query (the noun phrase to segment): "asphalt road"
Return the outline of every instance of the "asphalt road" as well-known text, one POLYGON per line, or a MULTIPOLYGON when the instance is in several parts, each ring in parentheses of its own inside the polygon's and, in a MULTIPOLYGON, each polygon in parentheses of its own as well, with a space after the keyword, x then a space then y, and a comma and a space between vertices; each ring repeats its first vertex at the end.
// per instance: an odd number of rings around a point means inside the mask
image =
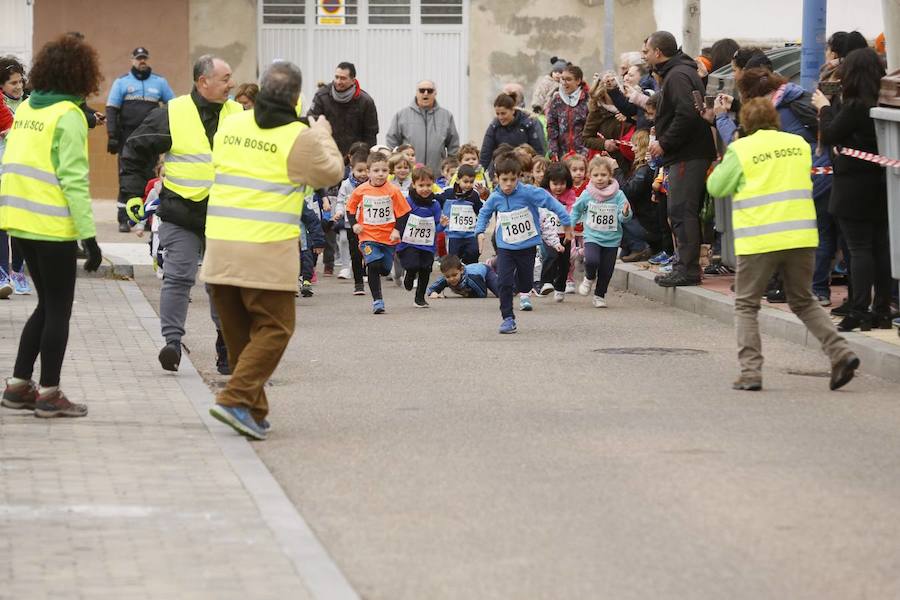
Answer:
MULTIPOLYGON (((840 392, 828 392, 827 361, 822 354, 773 338, 763 338, 766 361, 763 393, 734 392, 729 387, 737 372, 733 330, 721 324, 629 295, 611 294, 609 309, 592 309, 587 298, 569 296, 561 306, 540 298, 533 313, 519 315, 520 334, 500 337, 498 300, 436 299, 429 310, 413 309, 411 295, 386 282, 387 315, 371 316, 369 297, 353 297, 350 283, 323 278, 312 299, 298 299, 298 329, 269 389, 274 432, 255 448, 362 597, 369 599, 594 598, 836 599, 900 597, 900 412, 898 386, 863 374, 840 392)), ((215 388, 225 379, 214 374, 213 334, 204 291, 195 288, 186 338, 195 365, 215 388)), ((137 278, 152 305, 158 306, 158 281, 143 268, 137 278)))

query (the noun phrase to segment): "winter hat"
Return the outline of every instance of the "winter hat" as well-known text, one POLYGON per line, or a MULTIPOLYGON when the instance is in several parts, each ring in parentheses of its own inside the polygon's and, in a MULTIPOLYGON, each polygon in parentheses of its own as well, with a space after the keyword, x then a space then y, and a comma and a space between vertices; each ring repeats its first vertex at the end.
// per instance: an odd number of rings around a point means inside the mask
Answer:
POLYGON ((552 67, 551 71, 560 73, 564 71, 565 67, 569 64, 567 60, 553 56, 550 60, 552 67))

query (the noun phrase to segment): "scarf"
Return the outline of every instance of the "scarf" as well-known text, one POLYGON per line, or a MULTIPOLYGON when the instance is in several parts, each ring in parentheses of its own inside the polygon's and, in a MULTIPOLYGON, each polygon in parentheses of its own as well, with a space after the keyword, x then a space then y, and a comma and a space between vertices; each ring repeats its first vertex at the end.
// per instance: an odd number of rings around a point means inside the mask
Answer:
POLYGON ((341 104, 345 104, 351 101, 355 97, 357 96, 360 88, 358 83, 355 79, 352 86, 342 92, 336 90, 333 83, 331 87, 331 97, 337 102, 341 104))
POLYGON ((432 193, 426 197, 422 197, 418 195, 413 187, 410 187, 409 192, 409 198, 418 206, 427 207, 431 206, 434 200, 434 194, 432 193))
POLYGON ((281 126, 299 120, 297 116, 295 107, 288 103, 269 98, 264 92, 260 92, 256 97, 255 104, 253 109, 255 122, 260 128, 269 129, 281 126))
POLYGON ((567 106, 574 108, 578 103, 581 98, 582 87, 580 86, 575 89, 572 94, 567 94, 563 86, 561 84, 558 91, 560 97, 567 106))
POLYGON ((593 199, 599 202, 604 202, 614 197, 619 191, 619 184, 614 178, 609 185, 601 189, 597 188, 592 182, 588 183, 586 190, 587 190, 593 199))

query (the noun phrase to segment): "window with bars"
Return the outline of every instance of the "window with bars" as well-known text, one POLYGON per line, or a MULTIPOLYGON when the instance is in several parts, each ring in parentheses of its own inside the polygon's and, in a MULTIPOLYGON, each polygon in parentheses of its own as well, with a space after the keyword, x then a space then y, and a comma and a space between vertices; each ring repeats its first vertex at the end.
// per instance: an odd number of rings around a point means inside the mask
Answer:
POLYGON ((411 0, 369 0, 368 6, 369 14, 369 24, 375 25, 386 24, 405 24, 407 25, 411 23, 411 0))
POLYGON ((263 0, 263 24, 305 24, 305 0, 263 0))
POLYGON ((354 25, 358 24, 359 6, 360 0, 344 0, 340 2, 336 0, 316 0, 317 4, 317 24, 339 24, 354 25))
POLYGON ((463 23, 463 0, 422 0, 421 7, 421 24, 426 25, 450 25, 463 23))

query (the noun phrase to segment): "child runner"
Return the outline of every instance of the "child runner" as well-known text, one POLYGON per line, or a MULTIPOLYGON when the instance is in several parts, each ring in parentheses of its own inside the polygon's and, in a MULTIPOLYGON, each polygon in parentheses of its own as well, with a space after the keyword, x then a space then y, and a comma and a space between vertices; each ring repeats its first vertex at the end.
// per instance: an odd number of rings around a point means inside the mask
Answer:
POLYGON ((373 299, 373 314, 383 314, 385 310, 381 286, 381 276, 389 273, 392 267, 395 248, 400 241, 402 232, 406 225, 409 205, 403 195, 397 187, 387 182, 389 171, 389 160, 386 155, 379 153, 371 153, 367 161, 369 180, 355 189, 351 195, 347 205, 348 220, 360 241, 360 249, 367 268, 369 286, 373 299))
POLYGON ((443 230, 440 205, 433 194, 434 175, 428 166, 419 166, 414 169, 412 175, 412 185, 409 191, 408 200, 410 211, 408 215, 398 252, 402 266, 405 271, 404 286, 409 292, 417 280, 414 306, 425 309, 429 306, 425 298, 436 251, 436 235, 439 230, 443 230))
MULTIPOLYGON (((569 170, 572 176, 572 190, 576 198, 580 197, 588 183, 587 174, 587 160, 582 155, 574 154, 565 159, 565 163, 569 170)), ((570 294, 575 292, 574 270, 578 259, 583 259, 584 253, 584 231, 582 223, 577 223, 575 227, 575 237, 573 246, 570 252, 570 265, 567 277, 565 293, 570 294)))
POLYGON ((457 158, 451 156, 444 159, 441 164, 441 176, 437 179, 436 183, 443 191, 452 186, 451 181, 454 177, 460 164, 457 158))
POLYGON ((578 290, 579 294, 586 296, 594 288, 593 306, 597 308, 607 308, 607 303, 605 297, 614 268, 623 233, 622 222, 630 220, 632 216, 630 206, 613 175, 617 163, 610 157, 595 156, 589 166, 590 182, 572 209, 572 220, 578 222, 584 217, 585 255, 585 277, 578 290))
MULTIPOLYGON (((476 174, 474 188, 479 194, 482 200, 487 199, 493 187, 490 178, 479 162, 480 150, 472 144, 463 144, 460 148, 457 154, 460 166, 465 165, 472 166, 476 174)), ((450 180, 451 185, 455 184, 456 180, 455 177, 450 180)))
MULTIPOLYGON (((354 295, 364 295, 364 274, 363 261, 359 249, 359 241, 356 234, 351 227, 345 225, 338 231, 338 242, 340 253, 344 266, 338 275, 338 279, 347 279, 350 275, 350 269, 347 261, 352 267, 352 274, 354 281, 354 295)), ((360 185, 368 180, 368 169, 367 165, 368 155, 365 151, 358 151, 350 156, 350 174, 341 184, 333 211, 334 221, 338 224, 347 220, 347 201, 354 190, 360 185)))
POLYGON ((316 210, 317 204, 311 200, 313 195, 309 195, 304 203, 300 218, 300 237, 301 279, 300 292, 304 298, 313 296, 312 281, 315 265, 315 256, 321 253, 325 246, 325 239, 319 215, 316 210))
POLYGON ((398 152, 390 157, 389 163, 391 174, 389 180, 400 189, 404 195, 408 194, 409 189, 412 181, 410 177, 410 173, 414 167, 415 163, 410 161, 406 155, 398 152))
POLYGON ((443 205, 443 214, 447 219, 446 235, 448 239, 448 254, 457 256, 465 264, 477 263, 479 258, 478 245, 475 234, 475 223, 482 206, 482 202, 478 193, 474 190, 475 170, 471 165, 461 165, 456 176, 456 184, 444 192, 438 199, 443 205))
POLYGON ((463 265, 459 257, 453 254, 449 254, 440 260, 440 268, 442 275, 428 288, 429 298, 435 299, 443 297, 443 291, 448 287, 455 293, 465 298, 486 298, 489 291, 499 298, 497 273, 485 263, 479 263, 463 265))
MULTIPOLYGON (((564 240, 564 235, 560 232, 556 245, 545 244, 544 249, 543 265, 540 291, 541 295, 546 295, 553 291, 555 302, 562 302, 565 297, 566 282, 570 266, 571 243, 564 240)), ((541 186, 550 192, 552 196, 562 203, 570 214, 577 198, 572 190, 572 176, 565 164, 557 162, 550 165, 542 181, 541 186)), ((561 228, 555 214, 545 210, 542 219, 547 220, 561 232, 561 228)))
POLYGON ((531 163, 532 178, 536 185, 540 185, 543 182, 546 171, 551 162, 545 156, 534 156, 531 163))
MULTIPOLYGON (((512 303, 514 291, 525 292, 531 290, 533 285, 533 268, 535 257, 535 247, 541 243, 537 225, 539 221, 538 209, 544 207, 556 213, 565 228, 566 240, 572 240, 572 230, 570 218, 564 207, 543 189, 522 185, 517 179, 523 167, 520 160, 513 152, 499 157, 494 164, 499 184, 487 201, 478 216, 476 227, 480 252, 483 248, 485 231, 492 216, 497 212, 497 261, 502 321, 499 332, 503 334, 515 333, 517 329, 512 303)), ((522 308, 525 309, 525 302, 520 301, 522 308)))

